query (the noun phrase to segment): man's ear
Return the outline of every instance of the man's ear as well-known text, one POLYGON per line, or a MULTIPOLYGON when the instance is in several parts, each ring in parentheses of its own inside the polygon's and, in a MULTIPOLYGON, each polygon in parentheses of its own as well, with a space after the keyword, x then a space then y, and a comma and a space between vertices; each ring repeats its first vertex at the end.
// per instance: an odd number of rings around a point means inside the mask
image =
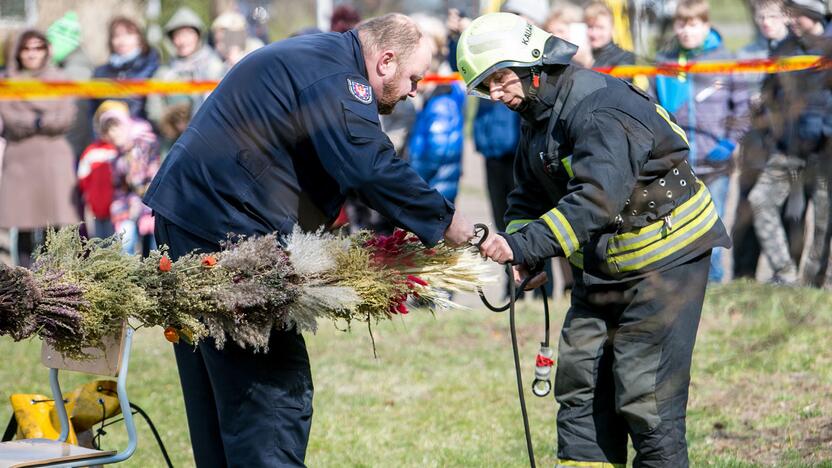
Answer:
POLYGON ((384 50, 380 55, 377 64, 377 71, 379 76, 383 77, 387 76, 391 76, 395 74, 397 67, 396 55, 394 51, 390 50, 384 50))

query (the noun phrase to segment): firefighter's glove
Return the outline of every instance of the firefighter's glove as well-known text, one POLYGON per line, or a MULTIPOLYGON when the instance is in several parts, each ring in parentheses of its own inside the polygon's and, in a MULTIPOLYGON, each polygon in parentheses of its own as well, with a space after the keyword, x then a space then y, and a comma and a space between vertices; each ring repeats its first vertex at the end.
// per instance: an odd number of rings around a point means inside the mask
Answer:
POLYGON ((720 139, 717 144, 706 156, 706 160, 713 162, 726 162, 730 159, 736 147, 737 144, 727 139, 720 139))

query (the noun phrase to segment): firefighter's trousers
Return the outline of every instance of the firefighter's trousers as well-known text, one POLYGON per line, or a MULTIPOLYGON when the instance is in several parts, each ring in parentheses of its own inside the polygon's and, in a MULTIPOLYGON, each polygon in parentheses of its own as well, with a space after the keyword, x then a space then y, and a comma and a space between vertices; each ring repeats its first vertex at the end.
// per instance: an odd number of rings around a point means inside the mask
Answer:
POLYGON ((556 397, 560 405, 557 421, 559 466, 588 466, 585 462, 597 462, 591 466, 624 466, 627 460, 628 435, 632 440, 636 453, 634 467, 688 467, 685 420, 692 354, 707 283, 710 253, 707 253, 680 265, 630 282, 599 286, 586 286, 578 276, 572 298, 572 305, 565 318, 560 341, 555 387, 556 397))

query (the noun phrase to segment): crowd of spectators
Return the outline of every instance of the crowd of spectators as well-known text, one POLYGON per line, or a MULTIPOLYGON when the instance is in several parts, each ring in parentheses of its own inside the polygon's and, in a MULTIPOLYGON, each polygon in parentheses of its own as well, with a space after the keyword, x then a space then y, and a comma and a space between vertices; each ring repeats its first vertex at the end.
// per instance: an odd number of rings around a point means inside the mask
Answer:
MULTIPOLYGON (((826 286, 830 243, 829 163, 832 105, 829 72, 816 69, 769 75, 741 73, 634 76, 627 81, 662 106, 690 144, 690 164, 709 189, 719 214, 733 226, 733 256, 719 251, 712 256, 711 281, 761 276, 757 259, 766 258, 771 282, 826 286)), ((169 148, 185 130, 207 94, 151 95, 119 100, 52 99, 48 100, 0 101, 0 228, 10 233, 12 262, 29 266, 33 251, 42 240, 45 228, 80 223, 87 235, 104 237, 120 232, 126 252, 141 254, 154 248, 152 213, 140 200, 169 148)), ((610 8, 614 1, 571 2, 539 0, 506 0, 501 7, 579 46, 574 62, 580 66, 602 68, 621 65, 777 58, 800 55, 829 55, 832 32, 825 0, 751 0, 756 39, 735 53, 730 51, 711 18, 708 0, 680 0, 670 21, 671 39, 659 45, 653 58, 638 56, 614 39, 622 33, 620 10, 610 8)), ((253 34, 245 16, 237 11, 223 12, 208 26, 198 14, 183 6, 164 24, 164 49, 152 46, 139 23, 125 16, 112 17, 107 30, 109 57, 96 68, 84 53, 79 16, 70 10, 43 32, 33 29, 21 31, 8 41, 2 77, 54 80, 116 79, 217 80, 246 55, 264 45, 262 34, 253 34)), ((403 103, 381 121, 397 150, 429 184, 453 202, 458 195, 466 137, 470 139, 485 168, 485 185, 496 229, 505 230, 506 198, 514 186, 512 167, 522 126, 518 115, 499 103, 469 98, 459 80, 424 83, 415 102, 403 103), (469 135, 465 118, 472 119, 469 135)), ((412 15, 435 48, 431 73, 442 76, 455 72, 456 40, 471 18, 454 8, 441 18, 424 14, 412 15)), ((350 198, 339 220, 355 228, 391 229, 390 225, 356 198, 350 198)), ((353 27, 362 19, 356 9, 344 3, 334 10, 330 30, 338 34, 353 27)), ((569 267, 555 263, 553 288, 560 291, 570 283, 569 267)), ((294 35, 322 33, 318 28, 299 28, 294 35)))

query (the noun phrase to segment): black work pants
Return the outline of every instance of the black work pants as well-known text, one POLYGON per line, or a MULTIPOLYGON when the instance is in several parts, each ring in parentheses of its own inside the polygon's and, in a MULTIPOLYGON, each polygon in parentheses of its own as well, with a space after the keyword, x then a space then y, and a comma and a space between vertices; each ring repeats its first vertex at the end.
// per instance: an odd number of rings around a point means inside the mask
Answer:
POLYGON ((632 440, 636 453, 634 467, 664 467, 683 468, 688 466, 685 421, 692 353, 699 322, 709 270, 709 253, 665 271, 623 284, 587 287, 578 278, 572 296, 572 306, 566 316, 561 335, 555 385, 556 397, 561 406, 558 415, 558 457, 569 467, 569 461, 605 462, 623 466, 627 460, 628 435, 632 440))
MULTIPOLYGON (((186 343, 174 344, 174 350, 184 397, 190 436, 197 467, 264 467, 303 466, 311 424, 313 387, 308 357, 303 337, 294 330, 284 331, 272 330, 267 353, 256 353, 228 340, 222 350, 217 350, 212 339, 205 340, 196 347, 186 343)), ((170 248, 169 253, 173 260, 192 251, 218 251, 221 246, 188 233, 157 214, 156 221, 156 237, 160 246, 164 244, 170 248)))

